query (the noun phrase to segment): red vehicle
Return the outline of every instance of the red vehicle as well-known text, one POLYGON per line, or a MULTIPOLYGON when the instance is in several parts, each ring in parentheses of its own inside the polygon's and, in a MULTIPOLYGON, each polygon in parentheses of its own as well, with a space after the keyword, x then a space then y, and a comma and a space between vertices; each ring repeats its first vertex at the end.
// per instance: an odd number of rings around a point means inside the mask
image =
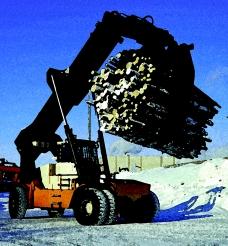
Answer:
POLYGON ((20 171, 20 169, 16 164, 12 162, 8 162, 6 159, 2 158, 0 158, 0 192, 10 191, 10 188, 13 186, 11 185, 17 182, 20 171))

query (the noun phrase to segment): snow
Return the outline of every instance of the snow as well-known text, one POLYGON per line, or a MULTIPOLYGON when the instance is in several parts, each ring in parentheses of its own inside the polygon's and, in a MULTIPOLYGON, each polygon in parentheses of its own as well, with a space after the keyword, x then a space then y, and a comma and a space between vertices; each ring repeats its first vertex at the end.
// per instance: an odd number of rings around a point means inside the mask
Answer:
POLYGON ((116 178, 134 179, 151 184, 151 189, 159 198, 161 206, 161 210, 157 215, 153 223, 141 224, 119 224, 108 226, 82 226, 77 223, 74 218, 71 210, 66 211, 63 218, 54 219, 48 218, 47 212, 38 209, 34 210, 28 210, 26 214, 26 218, 22 220, 10 220, 7 209, 8 193, 2 193, 0 197, 0 245, 141 245, 228 245, 228 177, 228 160, 220 158, 206 161, 201 164, 187 164, 179 167, 163 168, 156 168, 135 173, 125 172, 120 173, 116 178))
POLYGON ((228 213, 228 190, 224 189, 228 186, 228 160, 220 158, 217 159, 206 161, 201 164, 189 164, 174 168, 159 168, 147 170, 141 172, 135 173, 121 172, 118 176, 118 178, 129 179, 134 179, 151 184, 151 189, 159 198, 162 209, 166 209, 182 202, 188 201, 191 202, 195 196, 194 206, 191 206, 192 209, 203 203, 208 205, 213 203, 213 207, 226 210, 228 213))

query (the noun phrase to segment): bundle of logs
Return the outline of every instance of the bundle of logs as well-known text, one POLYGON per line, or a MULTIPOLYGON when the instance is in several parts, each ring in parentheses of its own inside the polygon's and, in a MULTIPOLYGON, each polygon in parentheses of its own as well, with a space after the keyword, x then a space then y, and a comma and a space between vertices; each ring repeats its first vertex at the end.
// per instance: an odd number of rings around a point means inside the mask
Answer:
POLYGON ((194 85, 186 90, 180 87, 180 81, 176 81, 175 67, 165 65, 165 69, 157 62, 140 50, 130 50, 122 52, 111 58, 103 69, 99 72, 92 71, 91 90, 94 96, 94 104, 99 118, 101 130, 121 137, 130 142, 141 145, 145 147, 153 148, 178 158, 194 158, 198 156, 202 150, 207 150, 206 143, 211 141, 207 136, 206 127, 213 124, 211 120, 218 111, 216 108, 220 106, 196 87, 194 85))

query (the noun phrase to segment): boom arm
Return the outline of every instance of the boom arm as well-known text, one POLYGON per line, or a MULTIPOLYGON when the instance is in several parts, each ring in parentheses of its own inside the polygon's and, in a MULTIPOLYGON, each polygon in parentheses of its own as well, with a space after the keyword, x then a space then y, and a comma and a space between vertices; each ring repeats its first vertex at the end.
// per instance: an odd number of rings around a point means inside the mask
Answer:
MULTIPOLYGON (((50 87, 53 91, 51 76, 53 76, 61 99, 64 114, 67 115, 74 105, 78 105, 83 99, 88 92, 90 88, 88 81, 90 78, 92 70, 98 71, 118 42, 122 42, 123 37, 134 39, 140 44, 149 48, 155 54, 161 53, 161 51, 171 46, 176 48, 177 44, 172 36, 165 30, 156 27, 146 18, 140 18, 136 16, 128 16, 115 12, 105 12, 102 21, 97 23, 95 29, 69 68, 62 70, 58 70, 51 68, 47 71, 47 81, 50 87)), ((54 133, 63 121, 58 106, 55 93, 53 92, 37 116, 31 124, 20 132, 15 141, 16 145, 21 157, 21 170, 22 174, 29 172, 31 176, 35 169, 35 161, 42 152, 50 151, 48 146, 46 150, 34 148, 32 144, 33 141, 55 142, 61 138, 54 133)), ((191 56, 188 62, 191 64, 191 56)))

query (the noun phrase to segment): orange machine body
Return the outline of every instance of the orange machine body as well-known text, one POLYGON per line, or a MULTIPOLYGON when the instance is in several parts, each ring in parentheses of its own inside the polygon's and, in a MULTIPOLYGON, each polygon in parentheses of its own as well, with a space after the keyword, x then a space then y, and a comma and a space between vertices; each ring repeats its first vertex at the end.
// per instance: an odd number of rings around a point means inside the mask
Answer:
MULTIPOLYGON (((47 189, 39 187, 33 182, 26 186, 28 202, 28 208, 55 209, 63 208, 64 209, 73 208, 74 200, 77 196, 77 192, 82 189, 86 187, 86 185, 75 186, 68 189, 47 189)), ((150 193, 150 185, 145 183, 133 180, 114 179, 108 184, 101 184, 101 187, 111 190, 119 200, 129 198, 132 202, 150 193)))

